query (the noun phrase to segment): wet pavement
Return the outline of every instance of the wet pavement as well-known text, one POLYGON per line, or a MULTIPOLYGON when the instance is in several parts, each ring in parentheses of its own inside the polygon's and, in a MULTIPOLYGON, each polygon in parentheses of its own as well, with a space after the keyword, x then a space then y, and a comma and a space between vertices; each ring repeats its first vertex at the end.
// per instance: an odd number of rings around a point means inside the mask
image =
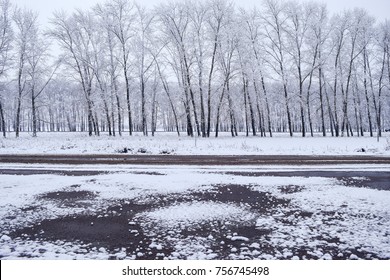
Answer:
MULTIPOLYGON (((313 248, 306 244, 292 248, 288 255, 279 255, 283 248, 274 245, 268 240, 273 231, 272 227, 267 229, 256 227, 256 220, 238 221, 233 217, 230 221, 218 220, 182 225, 169 231, 159 225, 142 218, 142 215, 172 206, 200 202, 208 202, 242 206, 257 216, 276 216, 280 209, 289 209, 291 199, 276 197, 269 192, 254 190, 251 185, 235 184, 217 184, 204 190, 193 190, 185 192, 147 196, 139 198, 108 201, 106 206, 95 211, 88 211, 100 193, 82 190, 78 184, 70 186, 63 190, 40 194, 37 199, 42 206, 48 201, 62 208, 81 208, 87 210, 80 214, 63 216, 52 219, 45 219, 35 224, 13 230, 9 235, 12 239, 37 241, 54 241, 75 242, 81 244, 86 251, 102 248, 109 254, 111 259, 117 259, 117 252, 125 252, 125 256, 132 256, 136 259, 163 259, 170 256, 180 259, 186 259, 185 250, 181 252, 177 245, 182 243, 184 248, 200 242, 210 251, 213 259, 232 259, 232 253, 245 259, 254 259, 261 252, 283 259, 288 259, 293 255, 303 259, 319 259, 318 255, 312 254, 313 248)), ((215 173, 235 176, 258 177, 315 177, 336 178, 342 185, 346 186, 390 191, 390 176, 389 172, 369 171, 323 171, 313 170, 301 171, 220 171, 215 173)), ((343 243, 340 239, 327 236, 316 236, 322 245, 315 247, 324 254, 330 254, 335 259, 346 259, 353 255, 363 259, 381 259, 376 253, 356 247, 343 249, 343 243)), ((68 176, 92 176, 108 173, 100 171, 25 169, 0 169, 0 174, 16 175, 53 174, 68 176)), ((322 215, 324 224, 345 218, 332 211, 319 213, 294 209, 284 212, 284 217, 277 217, 279 223, 291 225, 292 221, 310 219, 315 215, 322 215)), ((296 194, 302 192, 306 187, 285 184, 276 187, 281 194, 296 194)), ((129 174, 140 174, 163 177, 164 173, 146 170, 129 172, 129 174)), ((38 205, 19 209, 26 214, 39 210, 38 205)), ((25 258, 31 257, 26 253, 25 258)))
POLYGON ((90 154, 84 155, 18 155, 0 154, 0 163, 26 163, 31 164, 35 163, 58 164, 70 164, 74 165, 87 164, 127 164, 134 165, 193 165, 204 166, 227 165, 231 166, 238 165, 315 165, 352 164, 390 164, 390 157, 386 156, 359 155, 343 156, 335 156, 331 155, 327 156, 297 155, 146 155, 113 154, 101 155, 92 155, 90 154))

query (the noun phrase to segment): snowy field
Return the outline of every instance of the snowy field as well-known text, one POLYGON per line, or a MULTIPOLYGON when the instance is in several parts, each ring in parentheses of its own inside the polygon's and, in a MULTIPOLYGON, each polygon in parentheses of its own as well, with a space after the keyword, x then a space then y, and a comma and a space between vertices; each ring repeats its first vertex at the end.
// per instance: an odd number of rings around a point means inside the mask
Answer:
POLYGON ((286 134, 274 134, 273 138, 249 137, 241 136, 233 138, 227 133, 222 133, 220 137, 200 138, 196 137, 192 138, 185 136, 178 137, 175 133, 156 133, 156 137, 147 137, 136 135, 131 137, 125 134, 121 137, 111 137, 104 135, 97 137, 88 137, 87 133, 62 133, 39 133, 35 139, 29 133, 22 133, 20 138, 16 139, 13 134, 9 134, 8 138, 0 140, 0 154, 38 154, 42 153, 49 154, 112 154, 124 152, 131 154, 162 154, 195 155, 238 155, 242 154, 259 155, 263 154, 272 155, 359 155, 365 154, 376 155, 390 155, 390 136, 388 132, 378 142, 376 138, 364 137, 324 137, 320 136, 301 138, 298 133, 292 139, 286 134))
MULTIPOLYGON (((302 167, 297 168, 267 167, 188 167, 84 166, 37 165, 26 168, 21 165, 1 164, 2 169, 34 169, 29 176, 0 175, 0 259, 221 259, 390 259, 390 187, 388 177, 390 169, 389 165, 302 167), (304 170, 328 172, 340 171, 351 172, 346 178, 327 174, 302 176, 304 170), (83 171, 75 176, 64 176, 60 170, 83 171), (296 172, 296 176, 283 176, 286 171, 296 172), (53 174, 40 174, 39 170, 51 170, 53 174), (88 170, 101 171, 92 174, 88 170), (380 174, 377 187, 375 181, 380 174)), ((96 141, 88 152, 98 152, 98 146, 115 148, 108 138, 92 138, 96 141)), ((240 139, 236 142, 245 141, 250 146, 269 139, 240 139)), ((8 152, 17 140, 11 139, 5 141, 8 152)), ((379 147, 370 139, 364 139, 364 143, 370 147, 379 147)), ((191 150, 181 150, 180 140, 175 142, 175 148, 184 153, 191 150)), ((83 137, 71 139, 75 145, 81 145, 83 137)), ((84 144, 70 151, 86 148, 88 144, 84 144)), ((228 139, 224 139, 224 145, 233 144, 228 139)), ((214 141, 215 152, 221 152, 214 141)), ((62 150, 49 150, 46 152, 59 152, 62 150)), ((130 143, 138 143, 135 137, 130 143)), ((131 141, 124 137, 121 141, 131 141)), ((331 150, 336 153, 342 150, 331 150)))

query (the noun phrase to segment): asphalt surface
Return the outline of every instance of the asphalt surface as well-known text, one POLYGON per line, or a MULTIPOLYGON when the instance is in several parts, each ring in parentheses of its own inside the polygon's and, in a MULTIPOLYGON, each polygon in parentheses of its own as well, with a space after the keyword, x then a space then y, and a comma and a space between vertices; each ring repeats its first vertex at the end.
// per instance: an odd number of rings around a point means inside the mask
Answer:
POLYGON ((24 155, 0 154, 0 163, 17 163, 40 164, 70 164, 74 165, 87 164, 118 164, 141 165, 188 165, 207 166, 226 165, 230 166, 239 165, 322 165, 347 164, 390 164, 390 157, 386 156, 369 156, 365 155, 351 156, 322 156, 300 155, 129 155, 127 154, 113 155, 24 155))
MULTIPOLYGON (((85 210, 81 213, 40 220, 31 225, 14 229, 9 234, 11 238, 35 242, 47 241, 54 242, 59 241, 81 243, 87 251, 103 247, 114 260, 118 249, 124 250, 127 256, 137 256, 137 259, 161 259, 178 251, 175 245, 190 239, 201 240, 208 240, 208 236, 213 235, 214 241, 209 241, 211 250, 215 253, 217 259, 229 259, 234 247, 243 255, 252 250, 249 246, 263 236, 267 237, 272 234, 272 229, 258 229, 255 224, 235 223, 227 224, 217 220, 207 223, 195 223, 175 231, 159 231, 155 235, 155 225, 149 225, 137 217, 151 211, 162 208, 195 201, 246 205, 255 213, 272 216, 281 208, 289 207, 291 201, 287 198, 279 198, 268 193, 255 191, 248 185, 226 184, 216 184, 209 190, 195 190, 187 192, 153 196, 148 199, 132 199, 114 200, 104 207, 91 211, 91 207, 96 201, 97 193, 82 189, 81 185, 76 184, 64 189, 43 193, 36 196, 37 202, 19 209, 20 214, 28 219, 36 212, 44 211, 46 204, 62 208, 75 208, 85 210), (247 242, 226 238, 234 234, 246 237, 247 242), (165 244, 162 250, 153 247, 154 242, 165 244)), ((165 176, 149 168, 143 170, 142 165, 170 165, 205 166, 265 165, 298 166, 292 170, 264 171, 260 169, 244 170, 228 168, 233 171, 215 169, 201 172, 223 174, 235 176, 258 177, 261 181, 273 176, 292 177, 323 177, 336 178, 343 186, 375 189, 390 191, 390 172, 386 171, 355 170, 324 170, 319 165, 353 164, 357 166, 361 164, 390 164, 390 157, 370 156, 222 156, 137 155, 0 155, 0 163, 24 163, 23 168, 0 166, 0 175, 19 175, 52 174, 66 176, 95 176, 109 171, 93 170, 95 164, 118 164, 141 165, 137 170, 125 170, 130 174, 147 174, 155 176, 165 176), (54 164, 90 165, 81 169, 65 168, 54 164), (40 168, 28 165, 33 163, 52 164, 54 168, 40 168), (299 165, 318 165, 319 167, 306 170, 299 165)), ((318 236, 313 234, 312 238, 323 242, 315 248, 326 254, 330 254, 335 259, 348 259, 351 254, 363 259, 381 259, 375 251, 363 250, 359 245, 345 249, 342 240, 324 235, 318 236)), ((312 212, 291 206, 292 211, 288 211, 280 218, 283 223, 289 223, 293 220, 302 220, 315 218, 319 215, 325 217, 322 222, 332 224, 336 217, 334 212, 312 212)), ((302 259, 318 259, 310 253, 314 249, 306 243, 298 247, 291 248, 292 254, 302 259)), ((273 256, 285 249, 263 242, 259 250, 273 256)), ((300 193, 303 187, 288 184, 286 179, 287 185, 277 186, 281 193, 300 193)), ((25 252, 24 258, 33 258, 32 252, 25 252)), ((15 217, 11 213, 5 218, 12 221, 15 217)), ((179 258, 186 259, 185 254, 179 258)), ((278 257, 283 260, 289 257, 278 257)))
MULTIPOLYGON (((188 248, 195 248, 200 239, 207 243, 208 248, 215 254, 215 259, 231 259, 232 247, 242 255, 254 250, 250 245, 258 241, 263 237, 268 238, 272 233, 272 228, 259 228, 254 224, 248 224, 243 222, 227 223, 216 220, 205 223, 192 223, 174 230, 160 229, 158 225, 145 223, 139 216, 163 208, 181 204, 196 202, 208 202, 246 205, 254 213, 267 216, 275 215, 281 207, 293 210, 284 212, 283 217, 278 216, 281 222, 288 224, 297 219, 301 221, 323 216, 323 222, 332 226, 335 220, 339 219, 334 211, 305 210, 290 206, 290 199, 277 197, 267 192, 254 191, 250 185, 230 184, 217 184, 208 190, 194 190, 186 192, 153 195, 147 199, 132 199, 114 200, 104 207, 90 211, 91 207, 96 201, 97 193, 81 189, 81 185, 72 185, 66 189, 43 193, 36 196, 39 203, 26 206, 19 211, 28 218, 36 212, 44 211, 46 203, 62 208, 71 208, 85 209, 79 214, 73 214, 44 219, 28 226, 18 228, 10 232, 10 238, 35 242, 47 241, 55 243, 59 241, 81 244, 86 252, 102 248, 110 254, 110 258, 115 259, 119 249, 128 256, 136 256, 136 259, 147 260, 162 259, 180 251, 179 259, 186 259, 186 251, 182 251, 174 246, 183 242, 195 242, 188 248), (232 235, 244 236, 246 240, 228 238, 232 235), (151 244, 165 244, 159 249, 151 244), (212 234, 213 240, 207 239, 212 234)), ((335 177, 343 185, 353 187, 361 187, 385 190, 390 191, 390 173, 377 171, 336 171, 298 170, 294 171, 259 172, 255 171, 221 171, 217 173, 238 176, 257 177, 263 181, 269 176, 335 177)), ((362 259, 382 259, 376 253, 368 248, 363 250, 360 245, 347 247, 338 237, 317 234, 310 237, 311 241, 316 240, 322 242, 314 248, 306 242, 299 246, 290 248, 292 254, 302 259, 319 259, 311 253, 315 248, 325 254, 329 254, 335 259, 348 259, 352 254, 362 259)), ((23 175, 44 174, 59 174, 68 176, 87 175, 93 176, 99 174, 88 171, 66 170, 68 171, 37 169, 0 169, 0 174, 16 174, 19 170, 23 175)), ((285 248, 272 245, 264 241, 257 249, 274 257, 285 248)), ((300 193, 305 187, 292 185, 276 186, 283 194, 300 193)), ((27 251, 23 258, 33 258, 32 253, 27 251)), ((278 259, 288 259, 289 257, 279 256, 278 259)), ((11 214, 5 219, 15 219, 11 214)), ((250 253, 246 258, 253 259, 250 253)), ((345 227, 345 231, 354 229, 345 227)), ((346 203, 343 207, 349 207, 346 203)), ((47 249, 41 249, 43 253, 47 249)))

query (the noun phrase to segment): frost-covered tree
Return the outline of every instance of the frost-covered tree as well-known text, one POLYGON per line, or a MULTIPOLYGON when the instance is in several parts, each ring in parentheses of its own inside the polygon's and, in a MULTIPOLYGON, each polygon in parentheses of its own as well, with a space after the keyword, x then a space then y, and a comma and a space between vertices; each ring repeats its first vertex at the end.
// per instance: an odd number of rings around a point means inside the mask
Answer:
POLYGON ((88 119, 88 132, 90 136, 94 133, 98 135, 98 127, 96 117, 93 112, 93 83, 95 76, 95 69, 93 61, 93 47, 94 37, 93 31, 94 20, 91 13, 78 10, 70 16, 63 12, 55 13, 51 23, 53 27, 50 31, 50 35, 57 40, 64 52, 64 61, 67 65, 69 70, 73 71, 82 88, 86 102, 88 119))
POLYGON ((7 73, 9 69, 11 61, 10 53, 12 45, 13 34, 11 12, 11 4, 9 0, 1 0, 0 3, 0 78, 2 82, 1 86, 2 90, 0 92, 0 130, 2 133, 3 137, 6 137, 6 119, 4 106, 3 99, 3 88, 5 88, 3 80, 7 77, 7 73))
POLYGON ((30 56, 34 50, 33 49, 34 44, 33 43, 36 39, 37 34, 38 14, 30 10, 23 10, 19 8, 15 9, 13 19, 15 23, 16 27, 15 44, 15 48, 17 59, 17 84, 18 92, 16 100, 17 106, 16 110, 15 127, 15 134, 18 138, 22 124, 21 123, 21 118, 22 100, 26 94, 26 86, 28 78, 28 74, 27 69, 30 56))
POLYGON ((389 33, 388 23, 376 23, 368 13, 361 9, 346 10, 331 17, 324 4, 292 1, 266 0, 252 9, 237 8, 229 0, 179 1, 159 4, 153 8, 147 8, 129 0, 107 0, 89 10, 76 10, 70 13, 58 12, 53 15, 49 33, 62 50, 60 57, 63 63, 53 82, 55 86, 48 84, 53 68, 47 62, 50 55, 46 39, 36 25, 37 17, 35 13, 14 9, 14 37, 10 23, 10 3, 6 0, 0 0, 1 7, 0 64, 1 91, 0 102, 0 130, 5 134, 7 124, 13 123, 17 136, 20 130, 36 131, 47 126, 48 130, 88 130, 90 135, 108 131, 109 135, 121 134, 127 128, 130 135, 139 131, 146 136, 160 129, 177 132, 186 131, 189 136, 209 137, 211 133, 230 132, 233 137, 244 131, 248 135, 272 136, 274 132, 287 132, 292 136, 299 133, 303 136, 320 133, 324 136, 362 136, 367 130, 372 137, 377 130, 379 136, 385 128, 390 111, 387 107, 390 89, 389 33), (70 93, 62 88, 64 83, 70 83, 74 91, 69 98, 61 95, 70 93), (15 71, 7 71, 12 61, 15 71), (56 87, 62 89, 55 93, 51 92, 56 87), (53 95, 61 101, 53 102, 53 95))

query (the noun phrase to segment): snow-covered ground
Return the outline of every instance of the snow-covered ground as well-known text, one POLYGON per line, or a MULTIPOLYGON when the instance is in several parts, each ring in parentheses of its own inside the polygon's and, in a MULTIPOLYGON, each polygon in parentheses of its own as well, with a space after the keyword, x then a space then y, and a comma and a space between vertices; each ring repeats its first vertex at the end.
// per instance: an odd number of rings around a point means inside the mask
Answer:
MULTIPOLYGON (((3 164, 0 168, 5 169, 98 170, 109 173, 79 176, 65 176, 60 174, 10 175, 0 175, 0 259, 34 258, 43 259, 260 259, 369 259, 373 258, 390 259, 390 191, 360 187, 360 183, 374 178, 364 177, 367 171, 390 172, 390 166, 363 166, 289 167, 289 171, 316 170, 361 171, 361 175, 350 178, 354 183, 330 176, 325 177, 297 176, 250 176, 251 172, 284 171, 279 167, 172 167, 100 166, 96 168, 89 166, 28 166, 3 164)), ((245 140, 253 144, 264 139, 245 140)))
POLYGON ((12 133, 5 139, 0 139, 0 154, 14 153, 21 154, 38 154, 42 153, 49 154, 115 154, 127 149, 128 153, 136 153, 144 152, 151 154, 169 153, 183 155, 194 154, 198 155, 211 154, 219 155, 260 154, 275 155, 279 154, 286 155, 349 155, 360 154, 390 155, 390 136, 387 132, 378 142, 376 138, 364 137, 325 137, 319 136, 302 138, 297 134, 292 138, 285 134, 274 133, 274 137, 249 137, 241 136, 233 138, 227 133, 222 133, 220 137, 201 138, 197 137, 192 138, 185 136, 178 137, 175 133, 157 133, 155 137, 146 137, 139 135, 131 136, 125 135, 121 137, 110 137, 106 135, 88 137, 87 133, 62 133, 38 133, 38 137, 34 138, 28 133, 22 133, 20 138, 16 139, 12 133))

